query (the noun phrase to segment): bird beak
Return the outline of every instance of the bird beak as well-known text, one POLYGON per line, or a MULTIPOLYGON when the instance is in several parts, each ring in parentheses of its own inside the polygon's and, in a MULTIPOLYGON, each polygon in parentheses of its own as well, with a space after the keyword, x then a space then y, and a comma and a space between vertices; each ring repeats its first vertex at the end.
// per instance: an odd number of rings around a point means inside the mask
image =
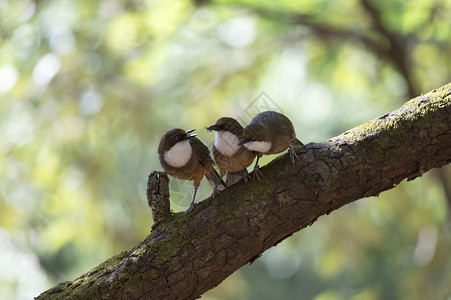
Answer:
POLYGON ((239 140, 238 145, 241 145, 250 141, 245 137, 243 137, 239 140))
POLYGON ((210 132, 214 130, 215 131, 219 130, 221 128, 217 125, 216 124, 212 125, 209 127, 205 129, 210 132))
POLYGON ((192 129, 185 131, 186 138, 189 138, 197 136, 197 134, 191 134, 194 130, 195 132, 195 129, 192 129))

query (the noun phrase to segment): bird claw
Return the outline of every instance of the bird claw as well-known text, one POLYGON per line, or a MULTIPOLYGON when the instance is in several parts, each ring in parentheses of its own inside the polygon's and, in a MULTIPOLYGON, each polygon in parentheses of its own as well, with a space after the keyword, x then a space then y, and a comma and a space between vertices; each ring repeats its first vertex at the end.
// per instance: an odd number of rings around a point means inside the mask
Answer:
POLYGON ((194 202, 191 202, 191 203, 189 207, 184 213, 185 214, 187 214, 194 209, 195 205, 194 202))
POLYGON ((212 198, 216 197, 215 196, 220 194, 222 190, 216 189, 217 188, 213 189, 213 191, 210 197, 212 198))
POLYGON ((290 146, 289 150, 288 150, 290 158, 294 167, 295 164, 295 161, 300 159, 296 152, 295 153, 294 147, 292 147, 290 146))
POLYGON ((245 172, 244 176, 243 174, 243 179, 245 182, 246 183, 247 183, 250 177, 250 176, 248 172, 245 172))
POLYGON ((262 177, 264 177, 264 175, 262 174, 258 165, 255 165, 253 174, 253 178, 254 180, 256 179, 260 181, 262 181, 262 177))

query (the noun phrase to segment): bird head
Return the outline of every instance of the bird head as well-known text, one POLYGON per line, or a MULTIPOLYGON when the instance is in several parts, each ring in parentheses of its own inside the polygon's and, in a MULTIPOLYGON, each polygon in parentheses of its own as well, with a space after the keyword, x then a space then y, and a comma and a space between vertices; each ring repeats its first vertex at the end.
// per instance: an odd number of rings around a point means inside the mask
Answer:
POLYGON ((229 117, 222 117, 216 121, 216 123, 206 128, 208 132, 215 131, 228 131, 238 136, 241 135, 243 128, 239 123, 238 121, 233 118, 229 117))
POLYGON ((244 128, 241 138, 239 140, 238 144, 245 146, 248 150, 257 152, 258 153, 266 153, 271 149, 272 145, 272 141, 269 140, 267 131, 263 126, 254 123, 249 125, 244 128))
POLYGON ((239 145, 240 145, 256 141, 262 141, 265 135, 264 128, 260 127, 262 126, 257 126, 253 124, 250 124, 243 129, 241 137, 239 141, 239 145))
POLYGON ((167 150, 171 148, 176 144, 180 142, 185 141, 196 136, 198 134, 192 134, 192 132, 196 130, 194 129, 188 130, 186 131, 182 129, 178 128, 176 128, 166 132, 161 138, 158 150, 159 153, 163 153, 167 150))

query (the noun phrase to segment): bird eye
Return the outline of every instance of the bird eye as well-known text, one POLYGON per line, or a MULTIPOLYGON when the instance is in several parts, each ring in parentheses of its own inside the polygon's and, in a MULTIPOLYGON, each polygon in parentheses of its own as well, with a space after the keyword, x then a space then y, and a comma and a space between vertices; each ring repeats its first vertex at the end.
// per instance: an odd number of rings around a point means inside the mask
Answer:
POLYGON ((229 124, 225 124, 225 126, 224 124, 222 128, 225 130, 228 130, 230 126, 229 124))
POLYGON ((178 142, 181 140, 181 135, 177 134, 179 135, 175 135, 174 138, 175 141, 178 142))
POLYGON ((258 134, 251 136, 250 139, 252 141, 254 141, 258 139, 258 134))

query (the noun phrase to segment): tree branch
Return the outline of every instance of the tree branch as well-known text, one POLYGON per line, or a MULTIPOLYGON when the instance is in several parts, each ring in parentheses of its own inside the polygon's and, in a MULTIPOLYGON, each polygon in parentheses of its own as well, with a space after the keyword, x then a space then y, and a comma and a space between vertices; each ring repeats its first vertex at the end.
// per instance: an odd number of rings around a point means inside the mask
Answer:
POLYGON ((441 88, 407 102, 404 106, 375 120, 369 122, 322 143, 310 143, 297 152, 301 158, 293 167, 287 154, 280 156, 261 169, 264 176, 263 181, 240 182, 213 198, 208 198, 199 204, 188 214, 178 213, 160 221, 147 238, 134 248, 109 259, 73 281, 63 283, 41 294, 37 299, 137 299, 141 298, 160 299, 194 299, 217 285, 235 271, 287 237, 311 224, 319 217, 360 198, 378 195, 382 191, 393 188, 404 179, 412 180, 432 168, 443 166, 451 161, 451 83, 441 88))
POLYGON ((377 7, 373 4, 371 0, 360 0, 361 5, 366 11, 372 20, 376 31, 388 41, 388 48, 385 55, 390 59, 393 65, 399 70, 406 82, 408 89, 408 93, 409 97, 413 97, 418 94, 417 89, 413 75, 409 70, 409 62, 408 64, 409 57, 406 45, 407 38, 402 39, 402 38, 389 30, 382 20, 381 13, 377 7))

